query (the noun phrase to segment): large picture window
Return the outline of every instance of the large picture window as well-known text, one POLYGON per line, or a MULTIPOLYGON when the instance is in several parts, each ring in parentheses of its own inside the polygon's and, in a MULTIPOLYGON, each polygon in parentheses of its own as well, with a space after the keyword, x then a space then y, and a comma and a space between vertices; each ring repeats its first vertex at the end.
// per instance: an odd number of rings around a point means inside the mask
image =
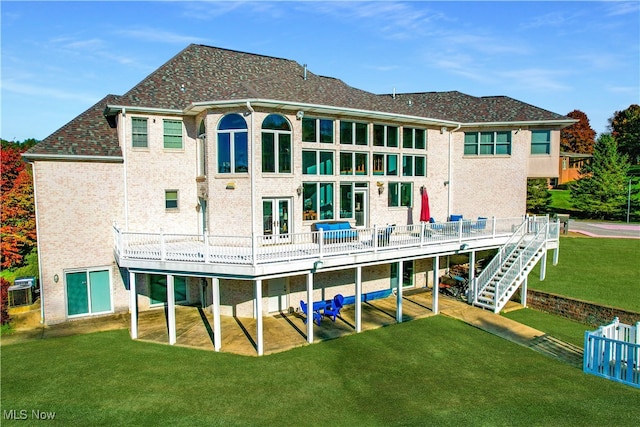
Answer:
POLYGON ((271 114, 264 119, 262 126, 262 172, 281 173, 291 173, 291 129, 288 121, 282 115, 271 114))
POLYGON ((218 173, 222 174, 239 173, 248 173, 248 139, 247 124, 242 116, 234 113, 224 116, 220 122, 217 135, 218 139, 218 148, 217 152, 218 162, 218 173))
POLYGON ((309 142, 334 143, 334 127, 333 120, 328 119, 310 118, 302 118, 302 140, 305 142, 309 142))
POLYGON ((368 153, 350 152, 340 152, 340 175, 367 175, 368 153))
POLYGON ((464 138, 464 155, 511 155, 511 131, 498 131, 496 132, 466 132, 464 138))
POLYGON ((308 220, 327 220, 334 219, 334 183, 326 183, 308 182, 303 184, 303 219, 308 220))
POLYGON ((403 128, 403 148, 426 149, 426 131, 423 129, 403 128))
POLYGON ((396 207, 403 206, 408 207, 412 206, 412 196, 413 192, 412 187, 413 183, 406 183, 390 182, 388 186, 388 207, 396 207))
POLYGON ((398 147, 398 127, 386 125, 375 124, 373 130, 373 145, 375 146, 398 147))
POLYGON ((531 154, 550 154, 551 148, 551 138, 549 130, 535 130, 531 132, 531 154))
POLYGON ((334 175, 334 170, 333 164, 334 162, 334 153, 329 151, 302 150, 303 174, 310 175, 334 175))
POLYGON ((368 126, 366 123, 362 123, 346 121, 340 121, 340 144, 350 144, 361 145, 365 146, 368 145, 368 126))
POLYGON ((402 176, 426 176, 426 157, 424 156, 403 155, 402 176))
POLYGON ((373 153, 373 175, 381 175, 398 176, 398 155, 392 154, 383 154, 373 153))
POLYGON ((107 269, 98 269, 75 272, 69 272, 65 274, 66 295, 67 303, 67 315, 70 317, 75 316, 105 313, 113 311, 111 297, 111 282, 110 271, 107 269))

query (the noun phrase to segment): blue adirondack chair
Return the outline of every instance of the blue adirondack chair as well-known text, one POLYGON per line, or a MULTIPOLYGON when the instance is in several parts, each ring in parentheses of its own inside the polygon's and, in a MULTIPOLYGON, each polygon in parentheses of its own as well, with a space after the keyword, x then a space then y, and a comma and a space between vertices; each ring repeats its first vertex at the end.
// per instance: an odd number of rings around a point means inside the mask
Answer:
POLYGON ((335 323, 336 317, 340 316, 340 311, 343 306, 344 298, 342 294, 337 294, 333 299, 331 304, 324 308, 324 315, 331 318, 335 323))
MULTIPOLYGON (((308 311, 308 306, 305 302, 301 300, 300 302, 300 306, 303 313, 306 317, 305 316, 304 323, 306 324, 308 320, 309 316, 308 311)), ((313 319, 319 326, 322 320, 322 316, 319 312, 313 311, 313 319)))

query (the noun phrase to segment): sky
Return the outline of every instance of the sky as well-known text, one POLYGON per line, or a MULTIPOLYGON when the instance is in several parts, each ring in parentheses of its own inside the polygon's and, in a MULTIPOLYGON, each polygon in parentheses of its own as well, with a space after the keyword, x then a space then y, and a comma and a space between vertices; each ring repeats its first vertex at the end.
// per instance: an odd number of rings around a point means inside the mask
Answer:
POLYGON ((118 2, 77 1, 65 2, 1 1, 1 107, 0 138, 19 142, 32 137, 41 141, 108 94, 122 95, 191 43, 289 59, 305 65, 315 74, 337 78, 354 87, 375 93, 449 91, 455 90, 474 96, 507 96, 563 115, 577 109, 585 113, 597 133, 608 132, 608 120, 614 113, 640 103, 640 1, 484 2, 301 1, 295 2, 166 1, 118 2))

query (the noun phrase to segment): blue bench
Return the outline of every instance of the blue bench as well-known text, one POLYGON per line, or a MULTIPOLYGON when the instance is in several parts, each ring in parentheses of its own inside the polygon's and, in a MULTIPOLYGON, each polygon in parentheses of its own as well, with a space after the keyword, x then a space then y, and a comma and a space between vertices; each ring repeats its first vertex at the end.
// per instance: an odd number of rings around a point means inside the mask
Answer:
MULTIPOLYGON (((357 240, 358 236, 357 230, 352 228, 348 221, 331 221, 329 222, 319 222, 312 224, 311 230, 318 232, 322 230, 324 242, 328 243, 357 240)), ((318 242, 320 233, 316 233, 314 236, 314 242, 318 242)))

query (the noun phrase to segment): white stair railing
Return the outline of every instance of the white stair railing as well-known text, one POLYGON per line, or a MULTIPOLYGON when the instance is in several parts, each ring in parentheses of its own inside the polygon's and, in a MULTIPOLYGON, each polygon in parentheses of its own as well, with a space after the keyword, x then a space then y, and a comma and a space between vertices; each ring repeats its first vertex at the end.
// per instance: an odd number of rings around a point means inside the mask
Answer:
MULTIPOLYGON (((540 251, 544 246, 546 242, 547 226, 545 224, 537 227, 536 233, 533 238, 530 238, 525 247, 517 251, 517 257, 514 258, 510 266, 499 279, 495 284, 494 307, 494 311, 497 313, 504 307, 510 298, 524 280, 534 265, 532 261, 536 261, 539 257, 540 251)), ((526 236, 522 240, 528 240, 526 236)))

